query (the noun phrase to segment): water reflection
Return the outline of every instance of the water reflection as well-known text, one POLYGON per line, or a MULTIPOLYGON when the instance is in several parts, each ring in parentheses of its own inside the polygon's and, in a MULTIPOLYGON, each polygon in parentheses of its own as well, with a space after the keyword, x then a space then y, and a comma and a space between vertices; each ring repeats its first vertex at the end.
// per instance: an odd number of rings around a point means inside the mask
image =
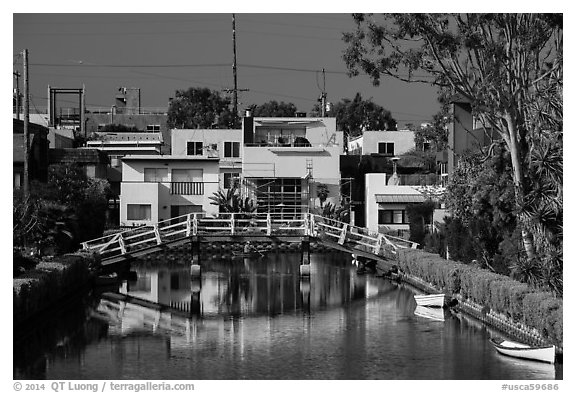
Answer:
POLYGON ((204 272, 199 282, 192 279, 189 266, 173 267, 160 266, 154 267, 134 267, 137 277, 135 282, 125 281, 120 289, 120 293, 194 314, 197 313, 203 316, 244 316, 258 314, 273 316, 289 312, 314 310, 344 304, 354 300, 378 296, 382 288, 356 275, 353 267, 345 257, 334 260, 334 255, 313 254, 311 258, 311 278, 303 281, 299 276, 299 260, 292 254, 276 254, 263 259, 223 260, 213 260, 203 265, 204 272))
POLYGON ((531 362, 527 365, 499 356, 487 340, 491 333, 472 319, 445 312, 443 322, 415 315, 416 305, 410 290, 376 277, 357 275, 348 258, 339 255, 313 254, 310 280, 299 279, 299 254, 277 254, 258 260, 212 260, 204 264, 201 281, 192 279, 188 266, 132 266, 138 279, 124 282, 117 292, 103 295, 99 301, 87 309, 90 317, 76 334, 90 334, 85 325, 103 326, 97 339, 84 339, 84 346, 64 353, 50 349, 44 359, 43 373, 21 373, 20 377, 56 379, 533 379, 554 379, 556 368, 531 362))

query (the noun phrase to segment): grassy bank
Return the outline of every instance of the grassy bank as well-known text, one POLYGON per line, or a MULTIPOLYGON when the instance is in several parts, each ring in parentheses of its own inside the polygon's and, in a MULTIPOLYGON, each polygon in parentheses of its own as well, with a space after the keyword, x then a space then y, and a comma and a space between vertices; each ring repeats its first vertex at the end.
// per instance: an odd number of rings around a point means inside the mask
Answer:
POLYGON ((37 314, 56 304, 67 296, 89 285, 91 276, 91 267, 97 263, 96 256, 89 254, 78 253, 65 255, 56 257, 49 261, 43 261, 37 264, 35 268, 27 271, 13 279, 13 321, 15 326, 28 320, 37 314))
POLYGON ((503 315, 513 323, 518 323, 537 330, 543 339, 560 347, 563 347, 563 301, 551 293, 530 287, 509 277, 457 262, 446 260, 437 255, 418 250, 409 249, 398 251, 398 266, 404 272, 417 277, 431 284, 443 292, 453 296, 458 295, 467 300, 482 306, 485 312, 493 311, 503 315))

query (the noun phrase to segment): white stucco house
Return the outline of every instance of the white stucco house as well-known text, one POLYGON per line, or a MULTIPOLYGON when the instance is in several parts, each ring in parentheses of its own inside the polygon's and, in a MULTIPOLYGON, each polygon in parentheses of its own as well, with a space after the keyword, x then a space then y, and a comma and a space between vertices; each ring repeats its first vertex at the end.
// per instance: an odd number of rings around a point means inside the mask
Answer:
POLYGON ((392 233, 392 234, 409 230, 409 219, 406 211, 407 205, 422 203, 427 199, 424 195, 414 187, 410 186, 392 185, 388 185, 386 174, 382 173, 373 174, 366 174, 365 181, 365 193, 366 227, 374 232, 383 233, 392 233))
POLYGON ((209 197, 219 190, 219 157, 189 156, 150 156, 142 155, 140 156, 125 156, 122 160, 122 178, 120 200, 120 226, 152 225, 160 221, 190 213, 204 213, 209 216, 215 216, 218 212, 218 207, 210 204, 209 197))
POLYGON ((305 212, 320 206, 321 202, 317 195, 318 188, 325 184, 329 196, 322 203, 340 204, 340 156, 343 150, 343 133, 336 131, 336 118, 310 118, 302 117, 280 118, 262 118, 246 116, 243 120, 242 137, 242 169, 245 191, 248 196, 257 201, 260 212, 292 213, 305 212))
POLYGON ((171 154, 179 156, 192 156, 215 157, 219 157, 219 182, 220 188, 225 189, 230 188, 233 182, 239 182, 241 177, 243 152, 242 143, 242 129, 171 129, 171 154))
POLYGON ((399 131, 364 131, 362 135, 358 137, 350 139, 348 143, 348 154, 357 155, 367 155, 374 154, 392 157, 402 155, 415 147, 415 133, 410 130, 401 130, 399 131))

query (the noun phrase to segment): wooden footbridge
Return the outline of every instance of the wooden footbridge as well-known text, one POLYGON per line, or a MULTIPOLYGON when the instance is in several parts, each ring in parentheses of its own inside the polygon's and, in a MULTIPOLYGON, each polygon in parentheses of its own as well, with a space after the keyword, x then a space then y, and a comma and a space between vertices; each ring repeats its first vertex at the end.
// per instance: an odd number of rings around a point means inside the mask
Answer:
POLYGON ((392 261, 398 248, 415 248, 418 244, 401 238, 372 232, 365 228, 358 227, 342 222, 309 213, 284 214, 280 213, 229 213, 221 214, 217 218, 207 217, 202 214, 189 214, 159 222, 152 226, 137 227, 82 243, 84 250, 96 252, 101 255, 102 265, 108 265, 188 243, 192 244, 191 252, 194 259, 199 257, 200 243, 229 242, 300 242, 309 254, 309 242, 317 242, 334 249, 354 254, 361 257, 378 261, 392 261))

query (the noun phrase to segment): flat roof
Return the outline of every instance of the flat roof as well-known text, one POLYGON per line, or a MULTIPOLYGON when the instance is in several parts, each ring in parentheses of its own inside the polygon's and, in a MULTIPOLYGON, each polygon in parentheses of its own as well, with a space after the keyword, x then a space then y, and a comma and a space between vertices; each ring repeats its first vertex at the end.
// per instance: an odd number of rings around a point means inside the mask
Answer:
POLYGON ((161 160, 168 161, 213 161, 217 162, 221 159, 218 157, 197 156, 175 155, 127 155, 122 158, 123 161, 130 160, 152 160, 163 161, 161 160))

